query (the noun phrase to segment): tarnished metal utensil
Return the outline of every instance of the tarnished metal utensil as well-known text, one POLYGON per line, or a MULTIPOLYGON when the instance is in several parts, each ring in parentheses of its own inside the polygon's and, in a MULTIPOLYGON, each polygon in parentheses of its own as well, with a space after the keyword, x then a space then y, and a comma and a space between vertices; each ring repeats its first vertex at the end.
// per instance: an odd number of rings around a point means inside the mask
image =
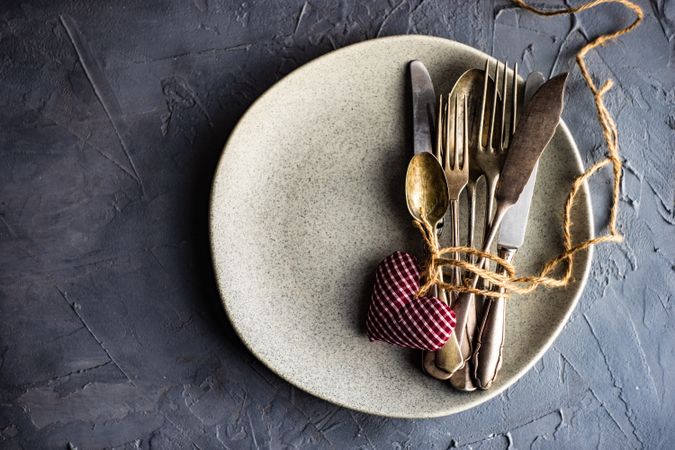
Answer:
MULTIPOLYGON (((459 246, 459 196, 468 182, 469 174, 469 138, 468 127, 469 123, 468 108, 468 98, 456 93, 451 106, 450 96, 439 99, 438 121, 437 130, 436 158, 442 162, 448 185, 448 192, 450 208, 450 246, 459 246)), ((442 348, 435 352, 435 365, 446 373, 451 374, 464 366, 466 361, 460 347, 455 333, 451 337, 442 348)), ((460 271, 454 268, 450 273, 450 282, 455 285, 460 283, 460 271)), ((452 300, 456 295, 450 292, 445 292, 452 300)))
MULTIPOLYGON (((484 70, 472 69, 464 73, 453 88, 453 95, 468 95, 471 99, 469 110, 471 129, 469 134, 470 160, 467 186, 468 214, 468 245, 475 248, 475 224, 476 184, 479 178, 485 177, 488 185, 492 179, 489 175, 491 172, 484 170, 486 165, 479 162, 500 161, 498 171, 503 161, 503 153, 486 150, 501 148, 503 131, 505 114, 502 107, 496 107, 504 102, 506 91, 504 81, 501 94, 498 88, 498 78, 496 72, 494 79, 489 75, 489 61, 484 70), (499 127, 498 132, 494 134, 495 124, 499 127)), ((476 387, 472 380, 473 374, 471 358, 474 346, 472 341, 477 327, 476 308, 473 294, 465 305, 452 305, 461 307, 459 313, 467 315, 464 329, 456 331, 456 338, 461 341, 461 350, 465 363, 463 367, 455 372, 449 382, 455 389, 463 391, 474 391, 476 387), (467 339, 461 338, 467 335, 467 339)), ((470 261, 475 263, 475 258, 471 257, 470 261)))
MULTIPOLYGON (((563 96, 567 72, 549 80, 536 92, 530 103, 526 106, 523 114, 517 126, 507 154, 497 187, 495 198, 496 205, 495 212, 491 225, 482 245, 483 252, 489 252, 497 232, 506 212, 516 203, 532 172, 541 154, 553 136, 558 124, 563 107, 563 96)), ((465 309, 470 297, 470 293, 462 293, 455 302, 465 309)), ((457 320, 456 329, 464 329, 467 321, 467 315, 457 313, 457 320)), ((470 280, 469 286, 476 287, 479 275, 474 275, 470 280)), ((477 264, 481 267, 485 258, 481 258, 477 264)), ((460 345, 465 337, 459 337, 460 345)))
MULTIPOLYGON (((437 378, 446 379, 450 378, 452 385, 461 390, 467 383, 454 383, 454 378, 470 379, 469 372, 465 363, 467 359, 466 355, 472 351, 469 346, 460 350, 456 335, 454 332, 451 338, 444 347, 435 352, 426 352, 425 357, 425 369, 429 374, 434 370, 442 370, 433 375, 437 378)), ((484 78, 482 69, 469 69, 459 77, 452 88, 448 98, 467 98, 468 115, 468 145, 470 150, 477 146, 479 109, 481 106, 481 99, 477 94, 483 86, 484 78)), ((468 213, 469 245, 474 246, 473 233, 475 217, 475 190, 476 182, 482 174, 473 170, 473 161, 469 162, 469 174, 466 186, 468 203, 468 213)), ((451 219, 451 245, 460 245, 456 241, 459 235, 458 228, 459 224, 451 219)), ((447 123, 451 128, 451 137, 457 136, 454 127, 454 120, 447 123)), ((468 325, 473 326, 475 320, 468 325)), ((453 105, 452 100, 449 105, 453 105)))
MULTIPOLYGON (((472 363, 475 384, 481 389, 488 389, 496 378, 502 364, 505 333, 505 314, 506 304, 504 298, 485 298, 486 302, 481 323, 478 329, 472 363)), ((517 202, 506 214, 501 225, 497 242, 497 248, 498 256, 510 262, 518 249, 524 242, 527 222, 536 179, 537 169, 536 165, 517 202)), ((545 80, 540 72, 531 72, 525 83, 524 101, 526 105, 545 80)), ((500 268, 501 274, 506 272, 500 268)))

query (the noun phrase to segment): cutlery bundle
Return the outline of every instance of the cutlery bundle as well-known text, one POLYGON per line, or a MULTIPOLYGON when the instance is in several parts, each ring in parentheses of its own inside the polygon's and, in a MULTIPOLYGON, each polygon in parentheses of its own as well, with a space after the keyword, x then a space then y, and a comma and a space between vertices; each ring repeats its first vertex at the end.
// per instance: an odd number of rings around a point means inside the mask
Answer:
MULTIPOLYGON (((517 250, 524 242, 526 225, 535 185, 538 159, 555 132, 562 110, 566 73, 545 81, 539 73, 529 75, 523 91, 518 87, 517 64, 511 72, 506 64, 486 62, 484 69, 469 69, 461 76, 447 95, 436 97, 430 76, 421 61, 413 61, 410 66, 413 99, 414 153, 406 178, 406 199, 408 207, 427 243, 428 259, 417 298, 423 298, 429 310, 442 310, 440 304, 453 310, 454 331, 441 346, 402 345, 425 350, 423 364, 425 372, 437 379, 448 380, 458 390, 488 389, 495 379, 501 366, 505 329, 504 289, 489 282, 498 280, 492 273, 505 273, 517 250), (476 244, 476 187, 481 179, 485 182, 485 207, 481 246, 476 244), (465 214, 468 227, 465 242, 461 242, 460 219, 465 214), (439 239, 447 239, 450 251, 447 256, 439 251, 439 239), (498 258, 489 254, 496 238, 498 258), (433 288, 435 305, 429 304, 428 291, 433 288), (464 192, 468 203, 464 209, 460 204, 464 192), (494 267, 493 260, 499 260, 504 266, 494 267)), ((394 323, 408 337, 412 331, 419 332, 418 340, 438 342, 439 331, 423 310, 413 308, 402 298, 398 307, 381 308, 378 318, 373 310, 369 312, 368 334, 370 338, 391 342, 391 337, 384 336, 382 323, 394 323), (413 331, 410 323, 418 324, 413 331)), ((376 288, 393 295, 403 292, 400 281, 410 274, 410 269, 389 262, 377 270, 389 283, 380 282, 376 288)))

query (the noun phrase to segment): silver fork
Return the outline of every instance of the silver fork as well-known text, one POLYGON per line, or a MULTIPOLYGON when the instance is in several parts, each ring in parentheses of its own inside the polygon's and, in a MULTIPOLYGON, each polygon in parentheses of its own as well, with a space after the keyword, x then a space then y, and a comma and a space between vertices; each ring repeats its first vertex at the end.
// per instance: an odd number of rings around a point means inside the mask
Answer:
MULTIPOLYGON (((450 221, 450 246, 458 246, 460 237, 459 226, 459 197, 469 181, 469 145, 468 122, 468 100, 465 95, 460 101, 460 97, 455 94, 453 110, 451 115, 449 97, 443 102, 442 96, 439 105, 439 117, 441 117, 436 149, 436 156, 442 163, 445 172, 448 185, 450 221)), ((436 366, 450 373, 454 373, 457 369, 462 367, 467 359, 459 346, 455 333, 446 346, 450 345, 452 350, 443 348, 436 353, 436 366)), ((461 274, 459 268, 453 267, 450 272, 450 283, 455 284, 461 283, 461 274)), ((450 294, 449 305, 455 297, 450 294)), ((455 259, 460 256, 453 254, 455 259)))
MULTIPOLYGON (((499 79, 499 62, 495 62, 495 67, 489 133, 487 142, 482 142, 483 134, 479 136, 478 150, 476 154, 476 162, 478 167, 484 175, 486 180, 486 203, 484 220, 483 237, 485 239, 487 231, 491 227, 494 213, 494 196, 500 173, 503 167, 509 142, 515 130, 517 114, 517 81, 518 63, 514 64, 511 95, 509 99, 507 84, 508 62, 502 63, 502 83, 500 92, 499 79), (510 127, 506 127, 507 105, 510 101, 511 106, 510 117, 510 127), (495 137, 495 121, 499 119, 499 134, 495 137), (501 102, 501 111, 497 111, 497 105, 501 102)), ((483 125, 487 92, 487 76, 484 84, 483 101, 483 108, 481 114, 480 124, 483 125)), ((483 289, 490 289, 490 283, 481 279, 483 289)), ((485 74, 489 74, 489 59, 486 63, 485 74)), ((489 266, 489 261, 485 261, 483 268, 489 266)))
MULTIPOLYGON (((515 131, 517 112, 517 78, 518 64, 515 64, 510 99, 507 95, 508 91, 506 86, 507 80, 508 63, 502 63, 502 83, 500 92, 499 73, 499 61, 495 65, 493 90, 491 98, 492 102, 488 137, 487 142, 484 141, 483 132, 479 133, 478 146, 475 156, 475 161, 486 180, 486 204, 484 234, 491 224, 494 211, 494 196, 499 176, 503 166, 506 155, 506 151, 512 135, 515 131), (511 103, 510 122, 510 127, 505 127, 507 109, 507 103, 511 103), (495 138, 495 124, 498 112, 500 125, 499 135, 495 138), (497 111, 498 99, 501 99, 501 111, 497 111)), ((485 117, 485 108, 488 95, 488 78, 490 61, 488 60, 485 67, 486 78, 484 84, 479 130, 483 129, 485 117)))
MULTIPOLYGON (((446 99, 444 115, 446 120, 445 127, 445 141, 442 163, 447 178, 450 205, 449 209, 451 224, 450 246, 459 246, 459 200, 461 193, 467 185, 469 178, 469 155, 468 132, 468 103, 465 95, 462 100, 462 120, 460 125, 460 101, 459 96, 455 96, 453 115, 454 127, 451 128, 450 113, 450 99, 446 99), (460 152, 462 156, 460 165, 460 152)), ((451 283, 460 283, 460 268, 454 268, 451 272, 451 283)), ((454 258, 458 258, 458 254, 453 254, 454 258)))

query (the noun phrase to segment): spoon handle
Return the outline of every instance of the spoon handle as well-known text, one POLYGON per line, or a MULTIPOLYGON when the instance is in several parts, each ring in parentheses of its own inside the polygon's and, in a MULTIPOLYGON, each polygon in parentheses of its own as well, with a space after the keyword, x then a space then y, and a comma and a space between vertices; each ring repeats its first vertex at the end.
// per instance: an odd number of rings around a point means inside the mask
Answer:
MULTIPOLYGON (((464 366, 464 359, 456 334, 456 328, 444 346, 435 352, 425 352, 423 363, 424 369, 427 373, 435 378, 442 380, 446 380, 456 371, 464 366)), ((442 289, 436 287, 436 293, 438 298, 450 306, 450 298, 451 294, 442 289)), ((443 282, 443 273, 441 268, 439 268, 439 280, 443 282)))

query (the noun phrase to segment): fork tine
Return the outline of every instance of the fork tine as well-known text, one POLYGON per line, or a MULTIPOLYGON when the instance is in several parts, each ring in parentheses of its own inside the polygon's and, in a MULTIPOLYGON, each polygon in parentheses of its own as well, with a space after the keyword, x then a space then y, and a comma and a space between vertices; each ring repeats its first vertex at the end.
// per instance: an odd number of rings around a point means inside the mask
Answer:
POLYGON ((487 95, 489 75, 489 58, 486 62, 484 72, 484 80, 482 97, 481 104, 479 124, 478 131, 478 148, 481 149, 486 145, 483 141, 483 131, 485 116, 485 108, 487 99, 487 95))
POLYGON ((437 110, 436 121, 436 142, 435 155, 440 164, 442 162, 442 137, 443 133, 442 122, 442 103, 443 98, 442 93, 439 97, 437 110))
POLYGON ((513 73, 512 88, 512 99, 511 130, 511 134, 509 137, 509 145, 511 138, 515 133, 517 123, 518 95, 517 89, 518 65, 517 61, 514 65, 513 73))
POLYGON ((463 150, 463 154, 462 171, 468 171, 469 159, 469 136, 468 121, 469 123, 468 114, 468 105, 467 94, 464 97, 464 110, 463 119, 464 125, 463 144, 464 142, 463 150))
POLYGON ((494 130, 497 102, 499 82, 498 73, 499 75, 499 61, 497 61, 495 66, 494 83, 492 98, 492 104, 490 122, 489 133, 489 137, 486 148, 493 150, 493 144, 494 130))
POLYGON ((503 152, 506 148, 506 142, 507 134, 510 130, 506 128, 506 116, 508 97, 507 75, 508 69, 508 62, 503 62, 502 91, 502 108, 500 121, 499 150, 503 152))
POLYGON ((454 131, 454 161, 453 170, 457 170, 459 166, 459 155, 460 151, 459 136, 459 96, 457 93, 455 96, 454 123, 455 128, 454 131))
POLYGON ((450 129, 451 131, 450 120, 449 108, 450 98, 450 93, 446 98, 444 110, 445 132, 445 139, 444 146, 445 150, 444 157, 444 163, 443 165, 446 169, 450 167, 450 161, 451 143, 450 136, 451 138, 450 129))

